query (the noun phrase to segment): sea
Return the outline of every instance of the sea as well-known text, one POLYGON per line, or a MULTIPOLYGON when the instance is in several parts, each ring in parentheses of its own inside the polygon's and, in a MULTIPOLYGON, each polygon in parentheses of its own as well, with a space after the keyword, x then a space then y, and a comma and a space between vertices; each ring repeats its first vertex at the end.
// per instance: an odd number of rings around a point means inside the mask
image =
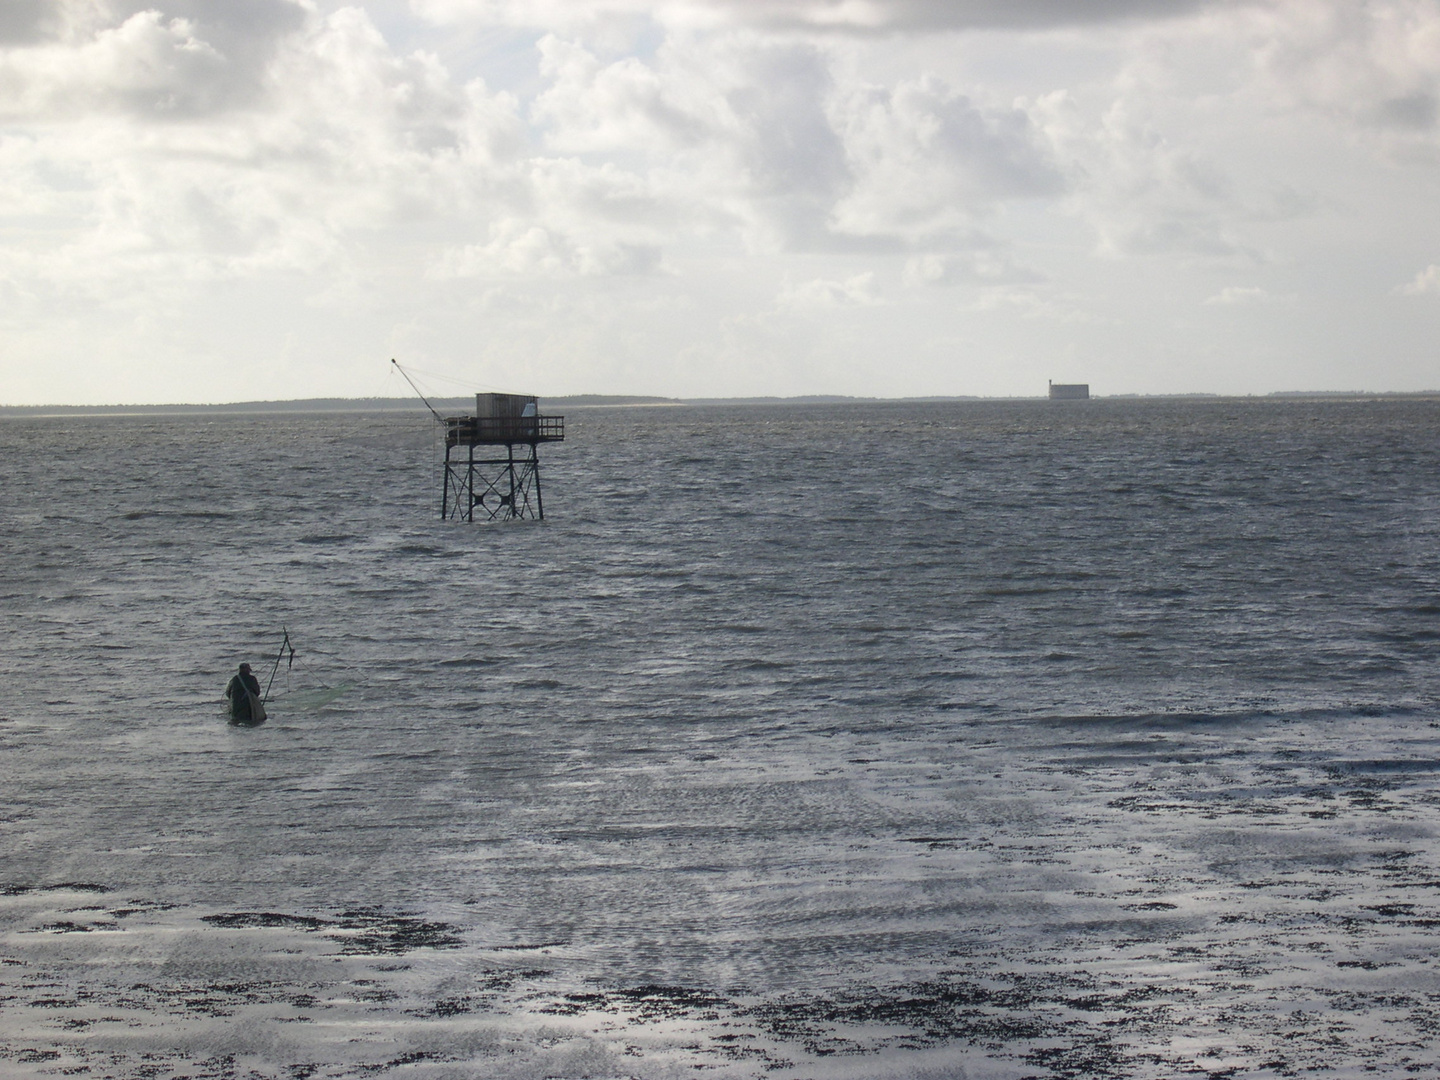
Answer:
POLYGON ((540 447, 545 521, 441 521, 438 426, 422 412, 5 416, 0 435, 0 1076, 151 1080, 352 1078, 927 1080, 1435 1075, 1440 1048, 1440 399, 1269 398, 716 404, 571 410, 564 442, 540 447), (222 693, 241 661, 269 688, 266 723, 232 726, 222 693))

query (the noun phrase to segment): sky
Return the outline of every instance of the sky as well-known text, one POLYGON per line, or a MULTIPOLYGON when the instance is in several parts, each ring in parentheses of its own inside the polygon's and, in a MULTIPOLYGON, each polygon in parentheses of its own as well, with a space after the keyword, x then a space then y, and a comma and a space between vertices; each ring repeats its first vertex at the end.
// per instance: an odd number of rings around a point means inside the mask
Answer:
POLYGON ((0 404, 131 404, 408 395, 392 356, 430 393, 646 394, 674 396, 1043 396, 1047 382, 1088 382, 1096 395, 1440 390, 1440 0, 360 0, 4 0, 0 5, 0 404))

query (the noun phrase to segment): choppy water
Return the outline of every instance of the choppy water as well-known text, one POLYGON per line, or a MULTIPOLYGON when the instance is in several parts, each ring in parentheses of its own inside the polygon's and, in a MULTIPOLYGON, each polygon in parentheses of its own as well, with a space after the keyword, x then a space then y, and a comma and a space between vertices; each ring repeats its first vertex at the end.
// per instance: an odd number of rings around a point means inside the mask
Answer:
POLYGON ((589 410, 568 417, 569 442, 544 454, 546 522, 477 527, 438 521, 433 433, 415 416, 79 417, 0 420, 0 1072, 7 1076, 220 1077, 1097 1077, 1411 1075, 1439 1062, 1440 684, 1440 401, 1201 401, 901 404, 589 410), (284 624, 299 651, 259 729, 228 726, 219 693, 240 659, 267 676, 284 624))

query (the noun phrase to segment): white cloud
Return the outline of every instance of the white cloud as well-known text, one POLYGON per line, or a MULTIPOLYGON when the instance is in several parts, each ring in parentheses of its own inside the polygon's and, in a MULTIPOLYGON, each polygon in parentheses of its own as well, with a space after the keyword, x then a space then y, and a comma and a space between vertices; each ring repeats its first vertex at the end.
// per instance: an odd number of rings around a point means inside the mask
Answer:
POLYGON ((1440 265, 1430 264, 1424 270, 1420 271, 1412 281, 1400 287, 1398 291, 1403 294, 1413 296, 1435 295, 1440 296, 1440 265))
MULTIPOLYGON (((12 273, 49 275, 53 280, 108 278, 150 288, 156 274, 209 276, 269 272, 281 266, 312 272, 366 231, 445 214, 488 200, 524 201, 527 182, 515 159, 523 139, 513 99, 487 93, 480 83, 459 88, 431 56, 394 57, 364 13, 349 8, 324 19, 314 17, 274 46, 265 70, 265 98, 199 122, 156 122, 153 108, 111 113, 107 87, 128 86, 153 105, 153 89, 177 71, 149 61, 189 33, 189 26, 145 12, 75 48, 65 65, 54 65, 44 93, 31 92, 31 104, 0 148, 30 203, 65 208, 65 222, 28 250, 21 270, 14 250, 0 250, 12 273), (98 49, 108 59, 83 78, 77 74, 98 49)), ((216 53, 197 46, 198 64, 211 63, 216 53)))
POLYGON ((53 120, 109 113, 171 121, 193 119, 252 104, 266 92, 266 73, 277 49, 306 23, 306 12, 297 0, 256 0, 241 6, 200 0, 187 4, 184 17, 137 3, 68 0, 55 5, 33 34, 0 48, 0 118, 53 120))
POLYGON ((815 279, 785 288, 777 298, 779 306, 793 309, 873 306, 883 302, 875 286, 874 273, 867 271, 842 280, 815 279))
POLYGON ((606 65, 579 44, 548 35, 539 41, 540 72, 551 84, 536 97, 530 117, 544 130, 548 146, 565 153, 589 153, 615 151, 651 155, 686 149, 713 138, 734 122, 721 96, 701 80, 677 77, 676 71, 650 67, 634 56, 606 65))
POLYGON ((1025 112, 1016 108, 984 108, 932 75, 900 84, 895 89, 865 88, 849 95, 835 107, 854 182, 833 210, 837 231, 860 236, 891 235, 915 243, 940 234, 960 232, 998 201, 1059 196, 1066 188, 1061 173, 1025 112))
POLYGON ((1099 324, 1108 321, 1069 299, 1047 298, 1030 289, 1005 288, 988 289, 969 309, 976 312, 988 312, 1005 311, 1013 312, 1028 320, 1074 325, 1099 324))
POLYGON ((1440 4, 1433 0, 1372 0, 1363 4, 1310 0, 1284 0, 1256 10, 1242 25, 1249 31, 1264 94, 1280 106, 1317 110, 1357 132, 1381 139, 1400 152, 1421 147, 1433 151, 1440 133, 1440 4))
POLYGON ((552 80, 530 109, 550 148, 563 153, 611 156, 645 170, 695 222, 744 221, 753 240, 791 250, 879 249, 963 243, 972 222, 1007 200, 1056 197, 1065 183, 1045 140, 1024 111, 1011 106, 982 105, 931 75, 893 87, 837 85, 828 54, 808 44, 764 41, 743 36, 665 47, 649 65, 632 56, 607 65, 579 44, 548 37, 541 41, 542 71, 552 80))
POLYGON ((155 10, 136 14, 117 27, 106 29, 80 47, 52 44, 0 54, 0 114, 9 118, 62 117, 117 111, 180 116, 204 110, 209 90, 221 82, 226 60, 211 44, 197 37, 194 24, 184 19, 167 19, 155 10))
POLYGON ((1228 286, 1203 301, 1205 306, 1237 306, 1259 304, 1269 302, 1272 298, 1264 288, 1251 286, 1228 286))
POLYGON ((1062 93, 1049 95, 1037 102, 1033 113, 1070 167, 1078 197, 1073 204, 1092 223, 1099 237, 1099 252, 1112 257, 1170 255, 1255 261, 1261 257, 1235 226, 1252 215, 1247 202, 1223 167, 1172 136, 1157 123, 1135 112, 1147 106, 1143 96, 1129 93, 1116 99, 1097 122, 1084 115, 1070 97, 1062 93))
POLYGON ((428 272, 431 278, 542 278, 557 279, 617 275, 652 274, 661 270, 661 249, 657 246, 612 239, 579 240, 526 221, 509 218, 494 222, 491 228, 492 237, 488 243, 449 249, 441 253, 428 272))
POLYGON ((986 249, 952 254, 926 254, 913 256, 907 259, 903 273, 903 280, 907 286, 952 286, 966 284, 994 285, 1007 284, 1035 283, 1041 280, 1040 275, 993 250, 986 249))
POLYGON ((606 20, 649 17, 668 25, 711 28, 741 25, 784 31, 837 32, 856 34, 918 33, 982 28, 1035 29, 1100 24, 1137 19, 1162 19, 1206 8, 1236 6, 1234 0, 964 0, 412 0, 416 10, 438 22, 468 21, 526 26, 562 26, 571 31, 606 20))

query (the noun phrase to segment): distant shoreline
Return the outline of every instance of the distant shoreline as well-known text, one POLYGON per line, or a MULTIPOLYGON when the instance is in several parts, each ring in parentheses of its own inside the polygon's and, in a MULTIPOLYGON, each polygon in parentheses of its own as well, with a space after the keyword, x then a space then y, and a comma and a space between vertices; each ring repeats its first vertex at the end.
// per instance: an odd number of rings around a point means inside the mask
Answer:
MULTIPOLYGON (((416 398, 321 398, 223 403, 104 405, 0 405, 0 416, 246 414, 291 413, 426 412, 425 404, 416 398)), ((986 397, 967 395, 890 398, 831 395, 807 395, 787 397, 673 398, 652 396, 587 394, 541 397, 543 411, 612 407, 684 407, 770 405, 1046 401, 1045 395, 1018 397, 986 397)), ((1340 391, 1278 391, 1263 395, 1229 395, 1205 393, 1092 395, 1090 401, 1241 400, 1407 400, 1440 398, 1440 390, 1400 392, 1340 391)), ((436 409, 447 416, 469 414, 475 405, 473 396, 432 400, 436 409)), ((1076 402, 1056 402, 1062 406, 1074 406, 1076 402)))

